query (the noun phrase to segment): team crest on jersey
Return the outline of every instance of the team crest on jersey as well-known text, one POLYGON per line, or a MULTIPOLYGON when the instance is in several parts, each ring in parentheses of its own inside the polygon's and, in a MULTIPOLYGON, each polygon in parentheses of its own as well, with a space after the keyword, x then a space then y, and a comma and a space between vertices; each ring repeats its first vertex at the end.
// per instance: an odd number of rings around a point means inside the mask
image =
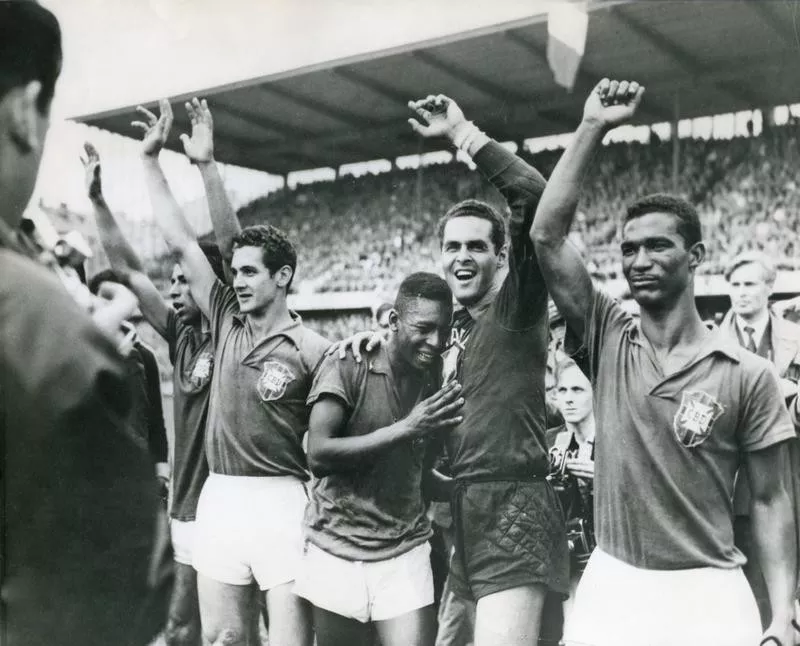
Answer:
POLYGON ((287 366, 280 362, 272 360, 266 361, 263 365, 262 372, 257 382, 256 387, 259 395, 263 401, 273 401, 279 399, 285 394, 288 384, 295 379, 295 376, 287 366))
POLYGON ((199 384, 209 379, 210 378, 213 365, 213 355, 209 352, 205 351, 197 359, 194 365, 190 378, 194 382, 199 384))
POLYGON ((696 447, 709 437, 714 423, 724 412, 724 407, 714 397, 703 391, 687 391, 682 394, 681 406, 674 416, 673 427, 677 438, 687 448, 696 447))

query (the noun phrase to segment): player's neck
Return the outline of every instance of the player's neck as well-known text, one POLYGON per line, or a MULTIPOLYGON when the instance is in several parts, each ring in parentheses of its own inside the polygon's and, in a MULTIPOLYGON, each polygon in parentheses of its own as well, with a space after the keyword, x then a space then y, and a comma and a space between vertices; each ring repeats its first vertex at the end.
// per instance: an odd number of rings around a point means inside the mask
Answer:
POLYGON ((654 349, 668 352, 678 347, 694 346, 698 343, 708 334, 708 330, 700 317, 694 302, 693 290, 688 289, 675 301, 662 308, 641 308, 641 331, 654 349))
POLYGON ((465 306, 473 321, 479 319, 487 311, 494 301, 502 286, 508 272, 508 268, 504 267, 496 271, 492 284, 489 289, 479 301, 473 305, 465 306))
POLYGON ((261 310, 248 313, 247 317, 257 338, 262 338, 267 336, 274 330, 286 327, 291 324, 292 318, 287 305, 285 295, 279 294, 275 298, 271 303, 261 310))

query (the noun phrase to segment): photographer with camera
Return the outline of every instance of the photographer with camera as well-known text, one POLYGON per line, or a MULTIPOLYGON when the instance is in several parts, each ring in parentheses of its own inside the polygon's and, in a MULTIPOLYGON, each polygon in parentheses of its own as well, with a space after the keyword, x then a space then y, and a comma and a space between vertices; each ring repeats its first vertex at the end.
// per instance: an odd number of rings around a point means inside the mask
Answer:
POLYGON ((561 425, 548 429, 546 439, 550 454, 551 471, 548 477, 559 497, 566 520, 567 538, 570 551, 570 596, 564 604, 564 622, 569 622, 569 612, 577 584, 595 545, 593 514, 594 452, 595 422, 593 407, 593 393, 590 381, 573 360, 560 353, 560 357, 555 362, 556 393, 555 402, 564 420, 561 425))

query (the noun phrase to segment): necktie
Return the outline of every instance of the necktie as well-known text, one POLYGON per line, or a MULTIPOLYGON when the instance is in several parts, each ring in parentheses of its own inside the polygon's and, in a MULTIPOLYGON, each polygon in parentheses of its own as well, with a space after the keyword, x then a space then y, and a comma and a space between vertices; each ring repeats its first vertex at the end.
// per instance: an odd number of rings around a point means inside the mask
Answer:
POLYGON ((754 328, 750 326, 745 326, 744 331, 747 336, 745 348, 749 351, 757 354, 757 349, 754 338, 754 328))

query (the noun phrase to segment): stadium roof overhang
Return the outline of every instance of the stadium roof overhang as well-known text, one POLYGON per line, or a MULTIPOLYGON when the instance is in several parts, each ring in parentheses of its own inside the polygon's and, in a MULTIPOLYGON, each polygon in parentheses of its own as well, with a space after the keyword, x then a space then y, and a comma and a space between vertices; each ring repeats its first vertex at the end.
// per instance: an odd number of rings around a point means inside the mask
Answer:
MULTIPOLYGON (((587 92, 601 76, 640 80, 648 91, 638 118, 644 123, 674 120, 677 108, 683 118, 800 102, 800 76, 797 72, 800 49, 795 2, 760 0, 640 0, 636 2, 597 0, 591 4, 586 51, 573 92, 556 87, 547 63, 547 16, 536 16, 527 21, 500 25, 436 42, 419 43, 406 48, 340 61, 224 87, 197 90, 199 95, 207 97, 214 113, 217 160, 282 175, 292 171, 388 158, 442 148, 441 142, 421 141, 407 126, 407 100, 441 92, 457 100, 469 117, 497 139, 514 141, 572 131, 577 124, 587 92)), ((138 135, 130 126, 132 107, 79 118, 88 124, 125 135, 138 135)), ((176 109, 176 132, 187 131, 189 126, 183 109, 176 109)), ((186 97, 174 97, 177 108, 186 97)), ((170 145, 178 149, 177 135, 170 145)))

